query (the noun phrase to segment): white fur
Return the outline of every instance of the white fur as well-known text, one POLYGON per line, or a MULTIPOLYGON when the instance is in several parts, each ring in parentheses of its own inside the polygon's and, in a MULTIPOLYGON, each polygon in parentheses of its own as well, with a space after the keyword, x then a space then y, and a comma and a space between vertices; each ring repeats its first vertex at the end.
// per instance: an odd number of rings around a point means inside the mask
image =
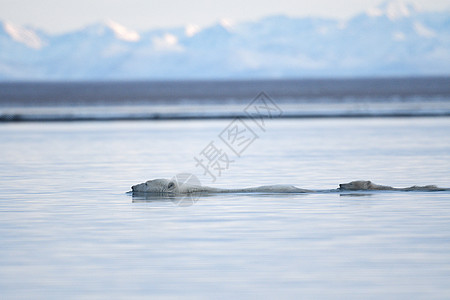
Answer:
POLYGON ((312 192, 312 191, 301 189, 291 185, 280 185, 262 186, 253 188, 233 189, 222 189, 203 186, 184 184, 180 186, 177 182, 165 179, 154 179, 143 183, 132 186, 132 192, 141 193, 159 193, 163 194, 167 193, 172 194, 203 193, 267 193, 299 193, 312 192))
POLYGON ((249 188, 235 189, 222 189, 203 186, 185 184, 179 185, 178 181, 163 179, 156 179, 135 185, 131 188, 133 193, 173 194, 171 195, 195 193, 301 193, 324 192, 354 191, 369 190, 396 191, 449 191, 450 189, 440 188, 434 185, 420 186, 415 186, 404 188, 394 188, 390 186, 386 186, 375 184, 370 181, 353 181, 349 183, 340 184, 338 189, 333 190, 315 191, 300 188, 290 185, 274 185, 249 188))

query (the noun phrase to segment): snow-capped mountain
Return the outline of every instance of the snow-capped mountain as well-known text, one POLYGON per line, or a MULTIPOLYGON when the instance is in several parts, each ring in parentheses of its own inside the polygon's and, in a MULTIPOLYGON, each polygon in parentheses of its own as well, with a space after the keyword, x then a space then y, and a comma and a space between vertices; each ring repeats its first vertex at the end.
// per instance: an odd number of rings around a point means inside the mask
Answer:
POLYGON ((255 22, 233 23, 224 19, 214 25, 204 28, 190 24, 183 28, 158 29, 139 33, 110 20, 89 26, 73 32, 53 36, 31 28, 23 28, 8 22, 0 22, 0 80, 84 80, 131 79, 184 79, 239 78, 324 77, 357 76, 450 75, 450 12, 422 12, 413 5, 397 0, 372 8, 346 21, 320 18, 294 18, 281 15, 267 17, 255 22))
POLYGON ((416 13, 418 9, 414 4, 401 1, 389 1, 391 2, 386 2, 381 5, 377 7, 373 7, 368 9, 366 13, 370 16, 377 17, 384 16, 392 20, 400 19, 406 17, 408 17, 416 13))

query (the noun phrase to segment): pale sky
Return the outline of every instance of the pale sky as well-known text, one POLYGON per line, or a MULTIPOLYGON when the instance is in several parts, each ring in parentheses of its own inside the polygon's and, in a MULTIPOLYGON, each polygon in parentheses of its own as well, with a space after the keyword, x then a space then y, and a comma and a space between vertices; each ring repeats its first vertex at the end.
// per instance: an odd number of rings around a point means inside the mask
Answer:
MULTIPOLYGON (((0 0, 0 20, 13 22, 18 25, 29 25, 46 31, 50 33, 59 33, 81 28, 90 24, 110 19, 120 23, 128 28, 140 31, 163 27, 182 26, 190 24, 205 26, 215 23, 222 19, 228 19, 236 22, 255 20, 268 15, 283 14, 296 17, 311 16, 319 16, 346 19, 386 1, 382 0, 288 0, 219 0, 215 1, 197 0, 163 0, 159 1, 151 0, 0 0)), ((446 0, 413 0, 408 2, 413 3, 423 10, 450 10, 450 2, 446 0)))

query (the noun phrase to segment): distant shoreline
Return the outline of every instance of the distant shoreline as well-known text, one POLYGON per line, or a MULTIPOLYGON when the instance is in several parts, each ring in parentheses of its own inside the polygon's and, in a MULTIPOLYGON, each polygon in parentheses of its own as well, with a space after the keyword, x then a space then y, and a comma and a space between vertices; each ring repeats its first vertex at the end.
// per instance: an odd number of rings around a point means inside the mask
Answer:
MULTIPOLYGON (((220 116, 202 115, 195 116, 162 114, 155 114, 153 115, 129 116, 59 116, 44 116, 8 115, 0 115, 0 123, 38 122, 95 122, 118 121, 178 121, 211 120, 231 120, 236 118, 247 119, 251 118, 245 115, 224 115, 220 116)), ((274 119, 326 119, 375 118, 413 118, 436 117, 450 117, 450 112, 445 112, 441 113, 385 113, 381 114, 359 113, 337 114, 289 114, 273 118, 274 119)))
POLYGON ((409 77, 355 78, 317 79, 285 79, 263 80, 200 80, 178 81, 117 81, 31 82, 0 82, 0 107, 25 106, 49 106, 110 105, 125 104, 129 105, 142 104, 187 104, 218 103, 222 104, 233 103, 247 103, 259 93, 263 91, 276 100, 283 101, 287 100, 299 102, 320 99, 330 99, 338 101, 350 101, 362 98, 369 98, 373 100, 390 98, 394 97, 400 99, 415 97, 439 97, 450 98, 450 76, 442 77, 409 77))

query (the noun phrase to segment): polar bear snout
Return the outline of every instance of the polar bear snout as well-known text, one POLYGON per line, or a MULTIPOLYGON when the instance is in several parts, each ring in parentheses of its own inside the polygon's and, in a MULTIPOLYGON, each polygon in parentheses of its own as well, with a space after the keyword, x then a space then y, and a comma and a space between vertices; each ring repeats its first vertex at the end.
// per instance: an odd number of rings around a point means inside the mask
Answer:
POLYGON ((133 185, 131 188, 132 192, 144 192, 148 191, 148 189, 147 182, 143 182, 145 183, 136 184, 138 185, 133 185))
POLYGON ((348 183, 344 184, 339 184, 339 190, 350 190, 354 189, 354 188, 352 184, 353 183, 348 183))
POLYGON ((138 190, 138 187, 142 185, 143 184, 139 184, 137 185, 133 185, 131 188, 131 189, 133 192, 138 190))

